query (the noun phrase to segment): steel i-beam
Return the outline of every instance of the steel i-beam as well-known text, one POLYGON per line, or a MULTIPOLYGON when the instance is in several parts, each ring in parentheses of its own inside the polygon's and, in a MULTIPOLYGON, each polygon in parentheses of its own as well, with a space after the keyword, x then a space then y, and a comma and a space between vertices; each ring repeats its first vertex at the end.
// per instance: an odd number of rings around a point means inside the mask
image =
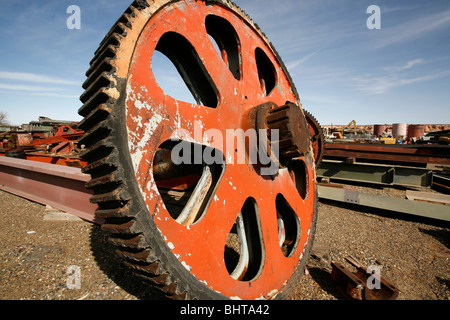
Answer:
POLYGON ((70 167, 39 162, 5 157, 0 157, 0 189, 45 205, 49 205, 55 208, 77 216, 85 220, 98 223, 95 217, 95 211, 98 206, 89 202, 92 194, 85 186, 85 183, 90 179, 89 175, 83 174, 79 168, 70 167))

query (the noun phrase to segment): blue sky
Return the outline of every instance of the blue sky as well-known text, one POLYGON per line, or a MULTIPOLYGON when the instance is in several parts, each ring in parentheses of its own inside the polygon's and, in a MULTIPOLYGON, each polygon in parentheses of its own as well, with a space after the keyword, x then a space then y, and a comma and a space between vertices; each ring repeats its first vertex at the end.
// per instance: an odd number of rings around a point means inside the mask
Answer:
MULTIPOLYGON (((412 123, 416 124, 450 123, 450 0, 284 0, 280 1, 258 0, 235 0, 237 4, 257 23, 276 48, 291 74, 305 109, 314 114, 321 124, 347 124, 353 119, 359 124, 412 123), (369 30, 365 22, 371 15, 365 12, 370 5, 377 5, 381 10, 381 29, 369 30)), ((103 37, 132 1, 128 0, 0 0, 0 112, 6 112, 10 123, 15 125, 37 120, 40 115, 59 120, 81 120, 77 113, 81 104, 79 99, 89 62, 103 37), (71 4, 81 8, 81 29, 69 30, 65 24, 70 15, 65 12, 71 4)))

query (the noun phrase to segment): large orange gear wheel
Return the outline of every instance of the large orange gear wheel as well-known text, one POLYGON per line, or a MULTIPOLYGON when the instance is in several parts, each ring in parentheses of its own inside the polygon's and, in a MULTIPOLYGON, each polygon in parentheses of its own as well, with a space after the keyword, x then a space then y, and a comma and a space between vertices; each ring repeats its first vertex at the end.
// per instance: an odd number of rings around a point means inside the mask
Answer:
POLYGON ((82 156, 89 164, 82 170, 93 177, 87 185, 94 193, 91 201, 98 204, 97 217, 104 219, 102 228, 110 233, 110 238, 127 265, 175 299, 268 299, 288 297, 304 269, 314 237, 317 208, 317 193, 313 152, 305 117, 294 85, 278 54, 257 26, 239 7, 228 1, 135 1, 111 29, 96 52, 87 74, 79 112, 84 118, 79 127, 86 132, 81 141, 86 149, 82 156), (155 51, 162 53, 174 64, 197 103, 176 100, 164 91, 156 80, 152 66, 152 58, 155 51), (259 156, 264 153, 271 161, 250 161, 254 148, 251 132, 257 132, 257 141, 268 140, 272 147, 269 151, 257 148, 259 156), (263 173, 275 163, 276 169, 263 173), (279 135, 271 134, 273 128, 279 131, 279 135), (217 43, 218 51, 214 50, 213 42, 217 43), (260 116, 262 111, 267 111, 267 116, 260 116))

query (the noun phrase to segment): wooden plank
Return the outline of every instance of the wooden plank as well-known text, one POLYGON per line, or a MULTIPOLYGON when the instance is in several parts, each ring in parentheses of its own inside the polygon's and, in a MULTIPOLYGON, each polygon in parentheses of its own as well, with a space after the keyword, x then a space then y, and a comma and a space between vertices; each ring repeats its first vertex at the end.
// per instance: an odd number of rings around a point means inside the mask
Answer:
POLYGON ((422 192, 407 190, 406 193, 406 198, 410 200, 423 201, 435 203, 446 204, 450 205, 450 195, 437 194, 437 193, 422 192))

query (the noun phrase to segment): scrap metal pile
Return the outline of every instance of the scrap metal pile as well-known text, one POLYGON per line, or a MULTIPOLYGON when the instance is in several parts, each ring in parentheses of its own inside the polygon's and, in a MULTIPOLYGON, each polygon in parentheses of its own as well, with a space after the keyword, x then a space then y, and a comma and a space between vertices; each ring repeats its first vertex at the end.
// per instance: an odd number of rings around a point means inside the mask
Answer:
POLYGON ((79 157, 79 153, 83 147, 78 144, 79 139, 85 132, 77 128, 77 123, 73 122, 66 124, 62 121, 52 121, 45 129, 41 126, 33 129, 33 125, 24 126, 31 131, 20 129, 16 129, 4 132, 0 132, 0 156, 23 159, 81 168, 86 162, 79 157))
MULTIPOLYGON (((320 198, 363 206, 403 213, 447 221, 450 221, 450 166, 450 147, 449 142, 450 132, 447 125, 417 125, 395 124, 391 126, 383 125, 374 125, 370 135, 378 139, 354 139, 355 135, 347 130, 348 126, 326 135, 323 160, 317 171, 320 198), (363 192, 353 186, 363 184, 377 188, 385 187, 406 189, 405 197, 401 198, 384 196, 363 192), (439 126, 442 130, 432 130, 439 126), (338 137, 335 132, 341 133, 338 137)), ((329 132, 330 128, 324 130, 329 132)))

